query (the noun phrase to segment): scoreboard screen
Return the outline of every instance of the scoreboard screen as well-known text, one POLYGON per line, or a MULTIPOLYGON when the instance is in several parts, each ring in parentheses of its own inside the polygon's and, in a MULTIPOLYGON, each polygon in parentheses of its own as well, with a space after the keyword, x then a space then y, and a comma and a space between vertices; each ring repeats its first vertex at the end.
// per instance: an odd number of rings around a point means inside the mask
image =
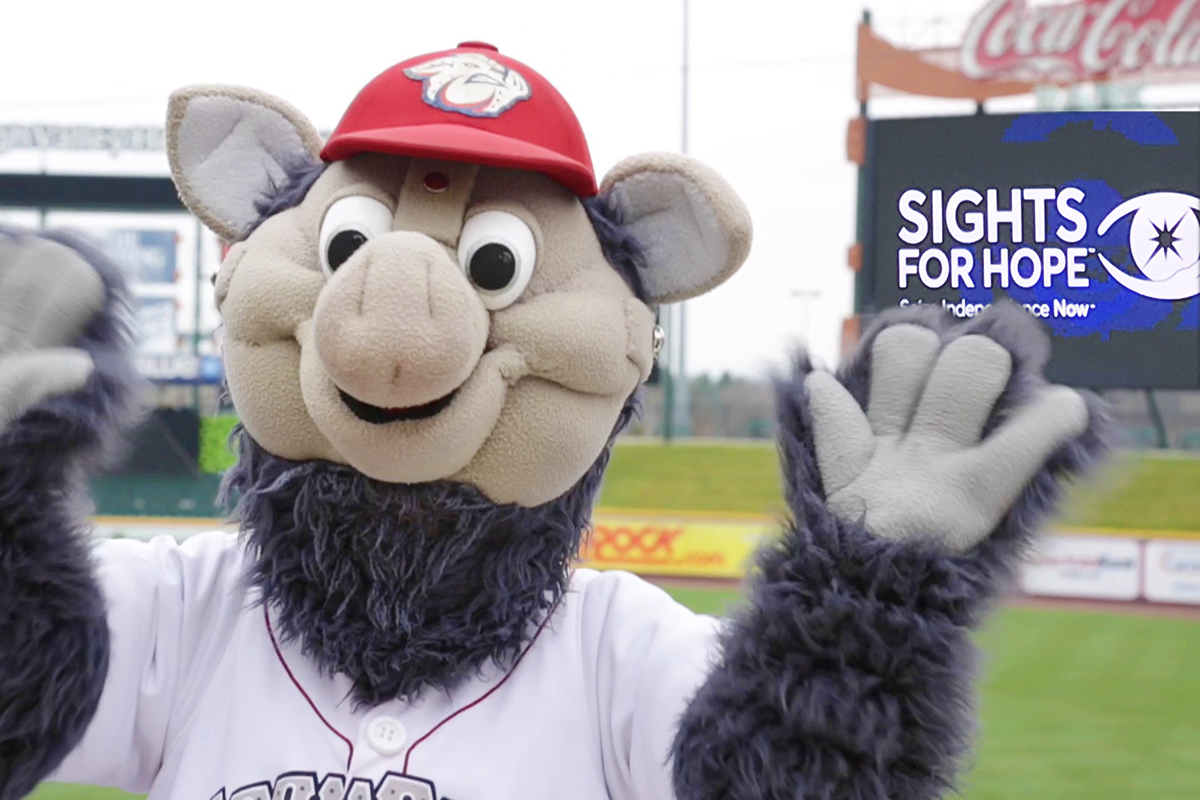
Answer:
POLYGON ((868 144, 869 232, 864 261, 865 312, 913 304, 939 304, 962 319, 974 316, 1000 297, 1011 297, 1045 325, 1052 338, 1052 356, 1046 375, 1055 382, 1094 388, 1200 388, 1200 113, 1088 112, 882 120, 871 121, 868 144))

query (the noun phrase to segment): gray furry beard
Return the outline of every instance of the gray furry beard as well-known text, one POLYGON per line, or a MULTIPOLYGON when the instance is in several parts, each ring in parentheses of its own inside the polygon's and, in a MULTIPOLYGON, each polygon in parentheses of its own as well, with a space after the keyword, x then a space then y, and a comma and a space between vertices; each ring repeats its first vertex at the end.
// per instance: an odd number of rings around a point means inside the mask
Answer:
POLYGON ((563 496, 535 508, 495 504, 471 486, 445 481, 411 485, 378 482, 346 466, 323 461, 293 462, 269 454, 239 425, 232 435, 240 457, 224 478, 220 500, 227 505, 237 496, 233 512, 252 560, 248 577, 278 617, 277 635, 284 641, 299 641, 303 652, 326 675, 341 673, 353 681, 352 700, 359 709, 396 699, 411 700, 428 690, 452 690, 491 662, 506 670, 524 649, 539 622, 563 596, 615 438, 636 411, 636 398, 632 396, 620 413, 610 441, 584 476, 563 496))

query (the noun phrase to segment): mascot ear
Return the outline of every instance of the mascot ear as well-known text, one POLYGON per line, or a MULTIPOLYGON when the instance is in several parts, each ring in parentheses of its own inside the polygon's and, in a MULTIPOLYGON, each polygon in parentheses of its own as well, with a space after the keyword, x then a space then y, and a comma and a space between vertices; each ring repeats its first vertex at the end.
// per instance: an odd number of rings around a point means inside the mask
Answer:
POLYGON ((176 91, 170 97, 166 129, 168 157, 174 182, 185 205, 207 226, 226 241, 238 241, 259 215, 254 203, 274 186, 285 182, 288 168, 318 160, 322 141, 312 124, 290 104, 254 90, 228 86, 191 86, 176 91))
POLYGON ((633 156, 615 165, 601 184, 601 193, 617 210, 623 225, 642 246, 647 264, 644 280, 652 304, 684 301, 708 292, 732 276, 744 262, 751 246, 752 228, 748 210, 729 184, 712 169, 692 158, 667 152, 633 156))

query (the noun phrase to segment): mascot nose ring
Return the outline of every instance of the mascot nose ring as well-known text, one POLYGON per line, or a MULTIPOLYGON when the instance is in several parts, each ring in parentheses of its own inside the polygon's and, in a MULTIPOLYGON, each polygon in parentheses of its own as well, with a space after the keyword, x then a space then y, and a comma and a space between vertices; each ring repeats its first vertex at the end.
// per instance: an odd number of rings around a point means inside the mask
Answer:
POLYGON ((652 349, 655 356, 659 355, 665 345, 666 337, 665 333, 662 327, 658 325, 654 326, 652 338, 652 349))

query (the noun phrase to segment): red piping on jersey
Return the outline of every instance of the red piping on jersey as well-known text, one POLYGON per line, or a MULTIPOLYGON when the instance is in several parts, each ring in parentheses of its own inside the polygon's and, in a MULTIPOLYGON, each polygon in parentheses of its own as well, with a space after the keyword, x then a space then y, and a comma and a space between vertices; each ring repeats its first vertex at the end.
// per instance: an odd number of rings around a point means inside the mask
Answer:
POLYGON ((324 725, 348 746, 349 752, 347 763, 347 770, 349 770, 353 759, 354 747, 352 742, 335 728, 322 714, 312 699, 294 675, 283 656, 279 645, 274 634, 266 604, 264 603, 264 616, 266 627, 277 657, 291 681, 301 694, 324 725))
POLYGON ((532 648, 555 613, 561 601, 561 596, 554 604, 537 630, 530 642, 517 658, 507 673, 489 690, 475 700, 449 715, 411 745, 406 753, 402 771, 404 775, 408 775, 409 761, 414 750, 442 727, 459 715, 480 704, 502 687, 515 671, 525 656, 532 648))

